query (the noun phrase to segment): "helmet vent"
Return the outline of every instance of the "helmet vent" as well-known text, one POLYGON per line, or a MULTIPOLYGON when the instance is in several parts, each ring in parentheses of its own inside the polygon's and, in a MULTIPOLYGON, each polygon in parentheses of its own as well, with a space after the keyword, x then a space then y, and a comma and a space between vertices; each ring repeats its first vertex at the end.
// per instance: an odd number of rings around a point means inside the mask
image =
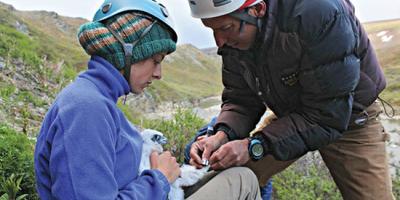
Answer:
POLYGON ((169 15, 168 11, 165 6, 160 3, 159 2, 160 8, 160 9, 162 13, 165 17, 168 17, 169 15))
POLYGON ((225 5, 231 3, 231 0, 213 0, 214 6, 217 7, 225 5))
POLYGON ((189 4, 196 5, 196 2, 192 0, 188 1, 191 3, 189 4))
POLYGON ((102 7, 102 11, 104 14, 108 12, 110 9, 112 5, 113 4, 109 3, 107 4, 102 7))

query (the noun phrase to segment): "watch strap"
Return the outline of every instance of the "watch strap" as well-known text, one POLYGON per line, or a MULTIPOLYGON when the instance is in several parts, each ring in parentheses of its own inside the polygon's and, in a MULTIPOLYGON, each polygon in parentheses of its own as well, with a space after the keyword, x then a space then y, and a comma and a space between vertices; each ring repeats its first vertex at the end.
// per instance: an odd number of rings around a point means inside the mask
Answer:
POLYGON ((227 136, 228 140, 231 141, 235 139, 237 139, 236 133, 235 133, 233 129, 229 127, 224 124, 219 124, 216 129, 217 131, 215 133, 219 131, 223 131, 227 136))

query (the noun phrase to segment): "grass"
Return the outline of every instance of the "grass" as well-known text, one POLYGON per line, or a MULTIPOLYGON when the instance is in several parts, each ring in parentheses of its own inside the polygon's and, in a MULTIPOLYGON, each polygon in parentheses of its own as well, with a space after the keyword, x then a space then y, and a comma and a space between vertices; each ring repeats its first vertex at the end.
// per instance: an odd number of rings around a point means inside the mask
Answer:
POLYGON ((386 89, 382 92, 380 96, 391 104, 396 106, 400 106, 400 65, 388 68, 384 68, 385 78, 386 76, 387 84, 386 89))
POLYGON ((42 44, 38 50, 39 54, 46 55, 48 60, 55 62, 64 61, 66 65, 74 67, 79 71, 85 68, 88 57, 77 41, 77 31, 81 23, 87 22, 86 20, 73 18, 69 18, 53 15, 56 13, 41 11, 39 12, 30 11, 26 12, 18 12, 18 15, 22 22, 28 26, 32 36, 35 40, 42 44), (63 25, 68 29, 65 31, 59 28, 63 25))
POLYGON ((379 61, 384 71, 385 76, 387 81, 387 86, 380 96, 391 104, 396 106, 400 106, 400 54, 400 45, 398 45, 400 41, 399 39, 400 35, 400 20, 391 20, 381 21, 369 23, 364 24, 365 29, 369 34, 371 40, 376 50, 379 61), (388 31, 389 34, 393 36, 392 40, 389 42, 382 42, 380 36, 379 38, 376 34, 382 31, 388 31))
POLYGON ((29 65, 36 66, 41 65, 41 60, 39 56, 36 51, 40 45, 38 43, 22 33, 19 32, 13 28, 5 25, 0 24, 0 55, 6 59, 10 59, 14 58, 15 59, 22 58, 25 63, 29 65))
POLYGON ((189 45, 183 45, 178 47, 177 52, 170 55, 172 59, 167 59, 163 65, 163 80, 155 82, 154 86, 151 90, 153 94, 158 93, 161 100, 197 99, 199 99, 210 96, 215 96, 220 94, 222 90, 221 71, 221 62, 219 58, 215 59, 210 56, 206 56, 197 49, 189 45))
POLYGON ((16 98, 18 101, 22 101, 27 103, 31 103, 36 107, 40 107, 48 105, 46 104, 48 103, 40 99, 41 98, 37 96, 32 93, 33 92, 27 91, 19 91, 16 98))
POLYGON ((207 108, 211 107, 212 106, 219 105, 221 103, 221 99, 219 98, 214 98, 210 99, 205 99, 204 101, 200 101, 199 106, 199 107, 204 109, 207 108))
POLYGON ((364 25, 365 29, 368 33, 377 32, 387 29, 400 29, 400 20, 398 19, 394 19, 396 20, 389 20, 381 21, 366 23, 364 25))
POLYGON ((16 91, 16 87, 13 85, 0 82, 0 97, 4 100, 5 100, 9 99, 12 94, 16 91))

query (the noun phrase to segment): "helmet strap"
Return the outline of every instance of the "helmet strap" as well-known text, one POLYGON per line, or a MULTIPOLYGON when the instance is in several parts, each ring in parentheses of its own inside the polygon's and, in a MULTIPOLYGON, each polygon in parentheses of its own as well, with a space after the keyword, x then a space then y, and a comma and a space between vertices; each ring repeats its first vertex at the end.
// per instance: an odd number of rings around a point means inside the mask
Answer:
POLYGON ((243 32, 245 23, 247 22, 243 20, 241 20, 240 23, 239 31, 239 35, 241 35, 243 32))
POLYGON ((256 26, 258 30, 261 30, 262 22, 262 21, 259 17, 255 17, 251 15, 248 13, 249 9, 250 8, 246 8, 244 9, 238 10, 234 12, 229 14, 229 16, 231 16, 240 20, 240 29, 239 27, 240 33, 242 33, 244 29, 244 25, 247 23, 251 24, 256 26))
POLYGON ((233 17, 247 22, 248 23, 255 25, 257 25, 257 21, 258 17, 251 16, 248 12, 249 8, 244 8, 246 9, 238 10, 236 11, 229 14, 229 15, 233 17))
POLYGON ((114 31, 110 26, 110 24, 106 25, 106 27, 111 33, 119 42, 122 45, 124 53, 125 59, 124 75, 124 77, 127 81, 130 87, 131 84, 130 81, 131 64, 132 66, 131 60, 133 49, 136 45, 151 29, 157 21, 158 20, 154 20, 149 26, 145 28, 137 40, 136 40, 131 43, 125 43, 121 36, 114 31))

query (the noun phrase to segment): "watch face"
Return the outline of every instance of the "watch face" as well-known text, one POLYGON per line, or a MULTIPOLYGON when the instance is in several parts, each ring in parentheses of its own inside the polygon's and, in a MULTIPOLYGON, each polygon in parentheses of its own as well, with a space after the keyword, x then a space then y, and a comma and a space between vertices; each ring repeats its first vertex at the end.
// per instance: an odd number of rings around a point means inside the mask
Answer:
POLYGON ((262 156, 263 154, 263 146, 259 143, 256 144, 255 143, 251 149, 252 153, 255 157, 257 157, 262 156))

